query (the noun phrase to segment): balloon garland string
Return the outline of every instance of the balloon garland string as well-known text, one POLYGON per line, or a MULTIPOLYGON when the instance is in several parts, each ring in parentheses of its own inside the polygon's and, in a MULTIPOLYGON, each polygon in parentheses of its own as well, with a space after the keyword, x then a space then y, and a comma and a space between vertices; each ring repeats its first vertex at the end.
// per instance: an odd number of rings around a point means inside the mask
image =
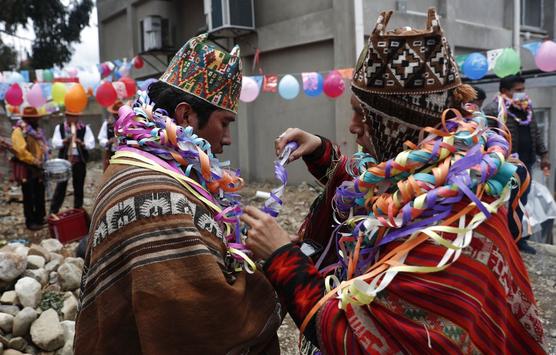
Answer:
POLYGON ((470 117, 463 117, 458 110, 450 109, 443 113, 440 129, 424 128, 429 135, 418 144, 405 144, 411 148, 400 153, 393 159, 377 164, 360 153, 355 156, 348 166, 348 172, 358 173, 353 181, 345 182, 338 188, 333 200, 334 220, 339 223, 330 240, 335 242, 338 255, 338 263, 321 271, 329 275, 325 279, 327 293, 310 311, 302 324, 301 333, 312 318, 325 303, 334 297, 339 299, 339 307, 344 309, 350 304, 356 306, 369 305, 378 292, 386 288, 399 272, 416 273, 429 273, 444 270, 459 258, 463 249, 471 243, 474 229, 486 220, 508 200, 512 179, 519 181, 516 172, 517 167, 507 161, 511 153, 508 130, 488 129, 486 116, 477 111, 470 117), (435 266, 408 265, 404 262, 412 249, 427 241, 433 241, 447 250, 435 266), (380 247, 399 239, 403 242, 375 263, 380 247), (454 210, 454 206, 463 202, 467 204, 462 209, 454 210), (447 120, 448 112, 456 116, 447 120), (444 234, 453 235, 447 239, 444 234))
MULTIPOLYGON (((243 243, 239 218, 242 213, 242 209, 237 192, 243 187, 244 183, 238 172, 225 169, 228 164, 219 161, 212 153, 208 142, 194 134, 192 127, 183 127, 176 125, 165 110, 155 108, 147 93, 140 91, 133 107, 125 105, 119 109, 119 117, 114 125, 115 135, 118 139, 118 146, 115 154, 111 160, 111 164, 131 165, 153 170, 166 174, 174 178, 192 194, 215 213, 215 220, 225 225, 226 235, 223 241, 231 258, 232 268, 236 271, 244 270, 250 273, 256 272, 256 265, 251 259, 253 254, 243 243)), ((275 174, 281 185, 272 192, 265 203, 264 211, 276 217, 282 204, 281 198, 287 183, 287 173, 284 166, 290 153, 297 148, 289 144, 283 160, 275 162, 275 174)))

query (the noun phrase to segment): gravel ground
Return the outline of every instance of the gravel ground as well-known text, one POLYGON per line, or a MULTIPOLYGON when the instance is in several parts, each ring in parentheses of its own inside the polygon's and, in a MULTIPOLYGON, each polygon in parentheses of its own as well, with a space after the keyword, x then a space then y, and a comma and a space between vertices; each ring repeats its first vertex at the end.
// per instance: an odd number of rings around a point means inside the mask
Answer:
MULTIPOLYGON (((528 268, 534 291, 539 305, 549 344, 549 353, 556 353, 556 313, 554 307, 556 296, 556 246, 533 244, 539 252, 536 256, 524 254, 523 258, 528 268)), ((8 202, 10 194, 8 185, 4 184, 3 194, 0 199, 0 240, 26 239, 33 242, 39 241, 47 236, 47 231, 29 232, 24 226, 22 212, 22 206, 20 202, 8 202)), ((314 198, 317 194, 317 190, 308 184, 287 187, 284 199, 284 208, 278 218, 279 223, 287 230, 293 233, 297 231, 314 198)), ((298 354, 297 348, 299 333, 291 318, 287 317, 279 331, 279 336, 283 354, 298 354)), ((85 207, 89 209, 92 205, 96 189, 95 183, 100 180, 101 170, 99 163, 92 163, 89 167, 86 182, 85 207)), ((256 190, 269 191, 276 185, 256 183, 258 184, 251 184, 242 191, 245 203, 260 206, 263 202, 254 198, 256 190)), ((68 196, 64 204, 64 208, 70 208, 73 202, 73 196, 68 196)), ((71 183, 67 191, 71 193, 71 183)))

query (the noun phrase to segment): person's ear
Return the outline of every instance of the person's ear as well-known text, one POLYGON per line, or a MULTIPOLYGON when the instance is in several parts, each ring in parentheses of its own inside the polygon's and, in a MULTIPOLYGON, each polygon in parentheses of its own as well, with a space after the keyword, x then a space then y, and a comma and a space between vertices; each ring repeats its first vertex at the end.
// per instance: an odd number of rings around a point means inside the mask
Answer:
POLYGON ((186 102, 181 102, 176 106, 174 119, 176 120, 176 124, 183 126, 191 126, 196 129, 198 124, 196 115, 194 113, 190 105, 186 102))

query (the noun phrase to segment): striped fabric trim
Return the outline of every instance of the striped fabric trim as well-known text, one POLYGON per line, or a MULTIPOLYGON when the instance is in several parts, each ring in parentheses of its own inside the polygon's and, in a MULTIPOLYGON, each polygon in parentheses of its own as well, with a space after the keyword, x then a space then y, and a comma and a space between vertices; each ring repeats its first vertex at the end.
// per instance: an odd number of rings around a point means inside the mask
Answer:
POLYGON ((200 255, 212 255, 209 249, 203 244, 199 233, 194 227, 179 227, 163 230, 151 231, 123 241, 115 246, 104 256, 89 269, 84 277, 84 283, 82 303, 83 310, 93 302, 95 297, 101 294, 119 280, 126 276, 133 269, 154 263, 185 258, 200 255))

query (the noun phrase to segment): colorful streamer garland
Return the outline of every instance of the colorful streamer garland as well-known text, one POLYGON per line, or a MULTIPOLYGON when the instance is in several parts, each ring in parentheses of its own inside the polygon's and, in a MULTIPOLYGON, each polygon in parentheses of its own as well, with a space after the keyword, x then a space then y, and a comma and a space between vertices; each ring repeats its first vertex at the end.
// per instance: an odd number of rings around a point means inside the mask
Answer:
POLYGON ((511 153, 510 137, 508 131, 488 129, 486 116, 477 111, 470 117, 464 117, 455 109, 444 111, 441 129, 425 128, 429 135, 419 144, 406 143, 410 149, 401 152, 394 159, 378 164, 370 157, 362 153, 355 154, 347 170, 355 179, 339 187, 334 198, 335 219, 339 224, 335 230, 330 242, 335 244, 339 259, 338 263, 322 269, 321 273, 326 275, 326 286, 328 293, 309 313, 302 325, 302 331, 321 306, 333 297, 339 298, 339 308, 345 309, 348 304, 361 306, 370 304, 378 292, 384 289, 395 277, 398 272, 425 273, 442 271, 458 259, 463 249, 470 244, 475 229, 508 200, 512 179, 517 167, 507 161, 511 153), (428 267, 404 264, 406 257, 413 248, 430 239, 446 248, 445 254, 434 267, 428 267), (403 243, 377 261, 379 247, 404 237, 403 243), (468 200, 467 206, 455 211, 454 206, 468 200), (467 222, 468 213, 476 208, 480 210, 467 222), (443 237, 442 233, 455 234, 455 239, 451 240, 443 237), (446 120, 446 116, 450 111, 456 118, 446 120), (491 202, 485 202, 486 195, 491 202))
POLYGON ((530 124, 532 119, 533 112, 531 100, 528 95, 525 94, 525 97, 521 100, 513 100, 509 98, 504 95, 500 94, 494 99, 498 101, 499 122, 506 124, 508 116, 511 116, 518 124, 522 126, 526 126, 530 124), (514 114, 509 110, 512 105, 519 110, 527 112, 527 120, 522 120, 520 119, 514 114))
MULTIPOLYGON (((243 243, 239 218, 242 213, 242 209, 237 192, 243 187, 243 181, 238 173, 225 168, 228 163, 222 163, 212 154, 209 142, 193 133, 193 128, 177 126, 164 109, 154 109, 154 105, 146 92, 140 91, 133 107, 123 105, 119 110, 119 117, 114 126, 115 134, 118 139, 117 150, 110 164, 121 164, 137 166, 161 172, 171 176, 181 183, 186 189, 216 213, 215 220, 226 225, 226 236, 224 240, 230 257, 228 261, 234 270, 239 271, 243 269, 251 274, 256 271, 256 265, 251 259, 252 254, 243 243)), ((275 161, 275 174, 281 185, 273 190, 266 202, 263 210, 274 217, 277 216, 282 205, 281 197, 287 183, 287 173, 284 166, 290 154, 296 147, 289 144, 283 159, 275 161)))

